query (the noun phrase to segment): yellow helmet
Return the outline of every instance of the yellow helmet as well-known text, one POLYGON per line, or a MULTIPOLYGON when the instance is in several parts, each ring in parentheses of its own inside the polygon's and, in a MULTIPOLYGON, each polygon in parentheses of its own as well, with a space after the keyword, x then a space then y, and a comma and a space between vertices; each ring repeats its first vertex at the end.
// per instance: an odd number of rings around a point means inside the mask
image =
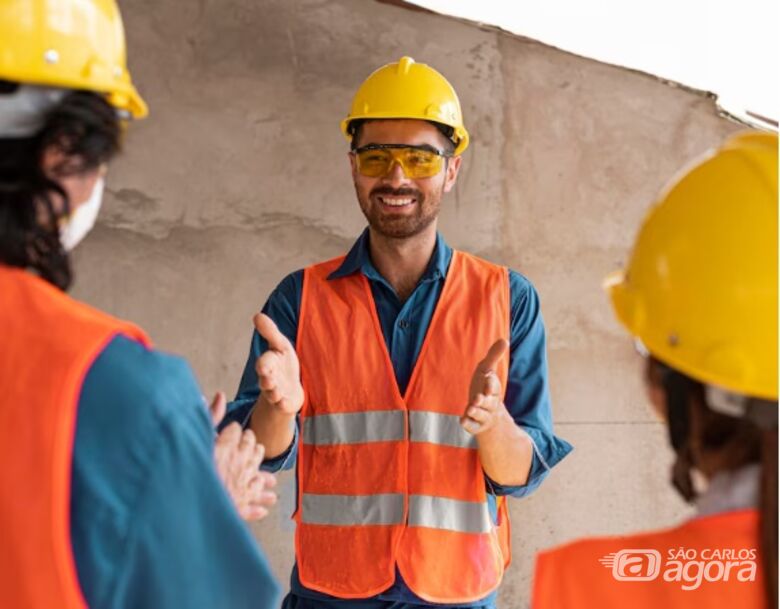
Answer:
POLYGON ((464 126, 460 104, 455 90, 441 74, 426 64, 418 64, 410 57, 404 56, 396 63, 387 64, 374 72, 364 81, 354 96, 349 114, 341 123, 341 129, 347 139, 351 139, 349 125, 351 121, 359 119, 414 119, 432 121, 452 127, 454 131, 453 138, 456 144, 455 155, 461 154, 468 146, 469 136, 464 126))
POLYGON ((108 102, 118 109, 126 111, 136 118, 143 118, 148 112, 147 106, 133 85, 127 69, 124 30, 118 8, 114 0, 0 0, 0 79, 23 83, 93 91, 105 94, 108 102))
POLYGON ((699 381, 752 397, 774 400, 778 399, 778 135, 747 131, 733 137, 666 188, 643 222, 627 269, 612 274, 604 281, 618 319, 657 359, 699 381))

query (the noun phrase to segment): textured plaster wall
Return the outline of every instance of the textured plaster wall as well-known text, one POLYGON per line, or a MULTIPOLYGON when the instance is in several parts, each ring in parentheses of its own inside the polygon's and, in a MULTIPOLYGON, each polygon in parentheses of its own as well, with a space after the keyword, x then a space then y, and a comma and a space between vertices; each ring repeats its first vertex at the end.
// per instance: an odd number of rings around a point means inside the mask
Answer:
MULTIPOLYGON (((356 87, 373 69, 406 53, 439 68, 459 91, 472 141, 456 191, 447 198, 439 225, 450 244, 513 267, 530 277, 540 292, 548 330, 551 383, 557 432, 577 447, 533 497, 512 503, 514 558, 500 595, 500 607, 527 606, 535 551, 577 536, 621 532, 671 523, 687 513, 666 482, 670 456, 663 427, 652 416, 641 387, 638 356, 613 319, 599 282, 624 259, 638 224, 653 197, 671 175, 691 157, 718 143, 738 127, 719 117, 708 97, 663 84, 654 78, 582 59, 533 42, 441 17, 362 0, 218 0, 182 1, 124 0, 132 72, 153 113, 130 130, 124 155, 112 167, 104 209, 97 228, 77 252, 77 297, 145 326, 159 347, 187 355, 207 392, 236 389, 249 344, 252 316, 285 273, 344 252, 364 226, 348 174, 347 145, 337 129, 356 87)), ((280 508, 254 529, 281 580, 286 582, 293 559, 291 512, 293 488, 291 475, 284 475, 280 508)))

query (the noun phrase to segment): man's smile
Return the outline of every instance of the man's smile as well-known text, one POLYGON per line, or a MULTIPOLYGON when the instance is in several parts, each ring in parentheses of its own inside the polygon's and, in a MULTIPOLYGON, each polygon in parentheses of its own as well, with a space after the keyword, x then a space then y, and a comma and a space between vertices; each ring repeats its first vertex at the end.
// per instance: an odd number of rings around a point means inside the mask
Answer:
POLYGON ((407 207, 412 205, 417 202, 417 198, 406 195, 401 196, 395 195, 386 195, 377 195, 376 198, 382 205, 396 208, 407 207))

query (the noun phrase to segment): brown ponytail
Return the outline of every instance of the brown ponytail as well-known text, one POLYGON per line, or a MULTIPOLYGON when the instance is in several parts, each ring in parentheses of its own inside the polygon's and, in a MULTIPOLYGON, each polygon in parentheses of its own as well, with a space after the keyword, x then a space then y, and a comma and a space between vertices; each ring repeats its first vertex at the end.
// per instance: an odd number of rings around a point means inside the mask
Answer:
POLYGON ((755 399, 750 400, 744 417, 734 417, 716 412, 707 406, 704 385, 650 357, 646 369, 646 379, 652 385, 664 387, 670 441, 677 455, 672 471, 672 484, 685 500, 691 502, 697 497, 691 480, 691 470, 695 467, 709 475, 718 471, 732 471, 752 463, 761 463, 760 495, 759 499, 760 521, 759 545, 762 569, 764 573, 768 607, 778 607, 778 403, 755 399))

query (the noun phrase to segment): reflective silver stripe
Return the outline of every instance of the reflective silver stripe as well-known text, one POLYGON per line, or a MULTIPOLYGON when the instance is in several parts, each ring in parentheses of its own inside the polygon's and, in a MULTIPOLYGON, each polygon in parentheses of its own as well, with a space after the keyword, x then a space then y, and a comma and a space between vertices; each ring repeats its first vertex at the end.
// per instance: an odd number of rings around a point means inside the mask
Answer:
POLYGON ((404 410, 389 410, 387 411, 375 411, 318 415, 304 418, 303 425, 303 443, 311 445, 328 445, 351 444, 386 441, 399 441, 404 439, 404 410))
MULTIPOLYGON (((318 415, 304 418, 303 427, 303 443, 310 445, 327 445, 354 444, 385 441, 400 441, 404 439, 404 413, 400 410, 388 410, 318 415)), ((465 448, 476 448, 476 438, 461 427, 459 416, 425 411, 409 411, 410 437, 411 441, 465 448)))
MULTIPOLYGON (((403 523, 404 507, 404 496, 400 494, 382 494, 362 496, 344 495, 329 495, 304 493, 302 499, 302 522, 309 524, 344 526, 371 525, 395 525, 403 523)), ((472 502, 425 495, 411 495, 409 501, 408 526, 434 528, 466 533, 488 533, 492 527, 486 502, 472 502)))
POLYGON ((424 411, 411 411, 409 415, 410 427, 410 439, 414 442, 425 442, 443 445, 466 448, 476 448, 476 440, 474 436, 468 433, 460 426, 460 416, 424 411))
POLYGON ((492 526, 486 502, 472 502, 425 495, 410 495, 408 526, 425 527, 467 533, 486 533, 490 531, 492 526))
POLYGON ((302 497, 302 522, 309 524, 334 525, 340 526, 361 525, 382 525, 403 524, 404 510, 404 494, 380 494, 363 496, 343 495, 328 495, 304 493, 302 497))

